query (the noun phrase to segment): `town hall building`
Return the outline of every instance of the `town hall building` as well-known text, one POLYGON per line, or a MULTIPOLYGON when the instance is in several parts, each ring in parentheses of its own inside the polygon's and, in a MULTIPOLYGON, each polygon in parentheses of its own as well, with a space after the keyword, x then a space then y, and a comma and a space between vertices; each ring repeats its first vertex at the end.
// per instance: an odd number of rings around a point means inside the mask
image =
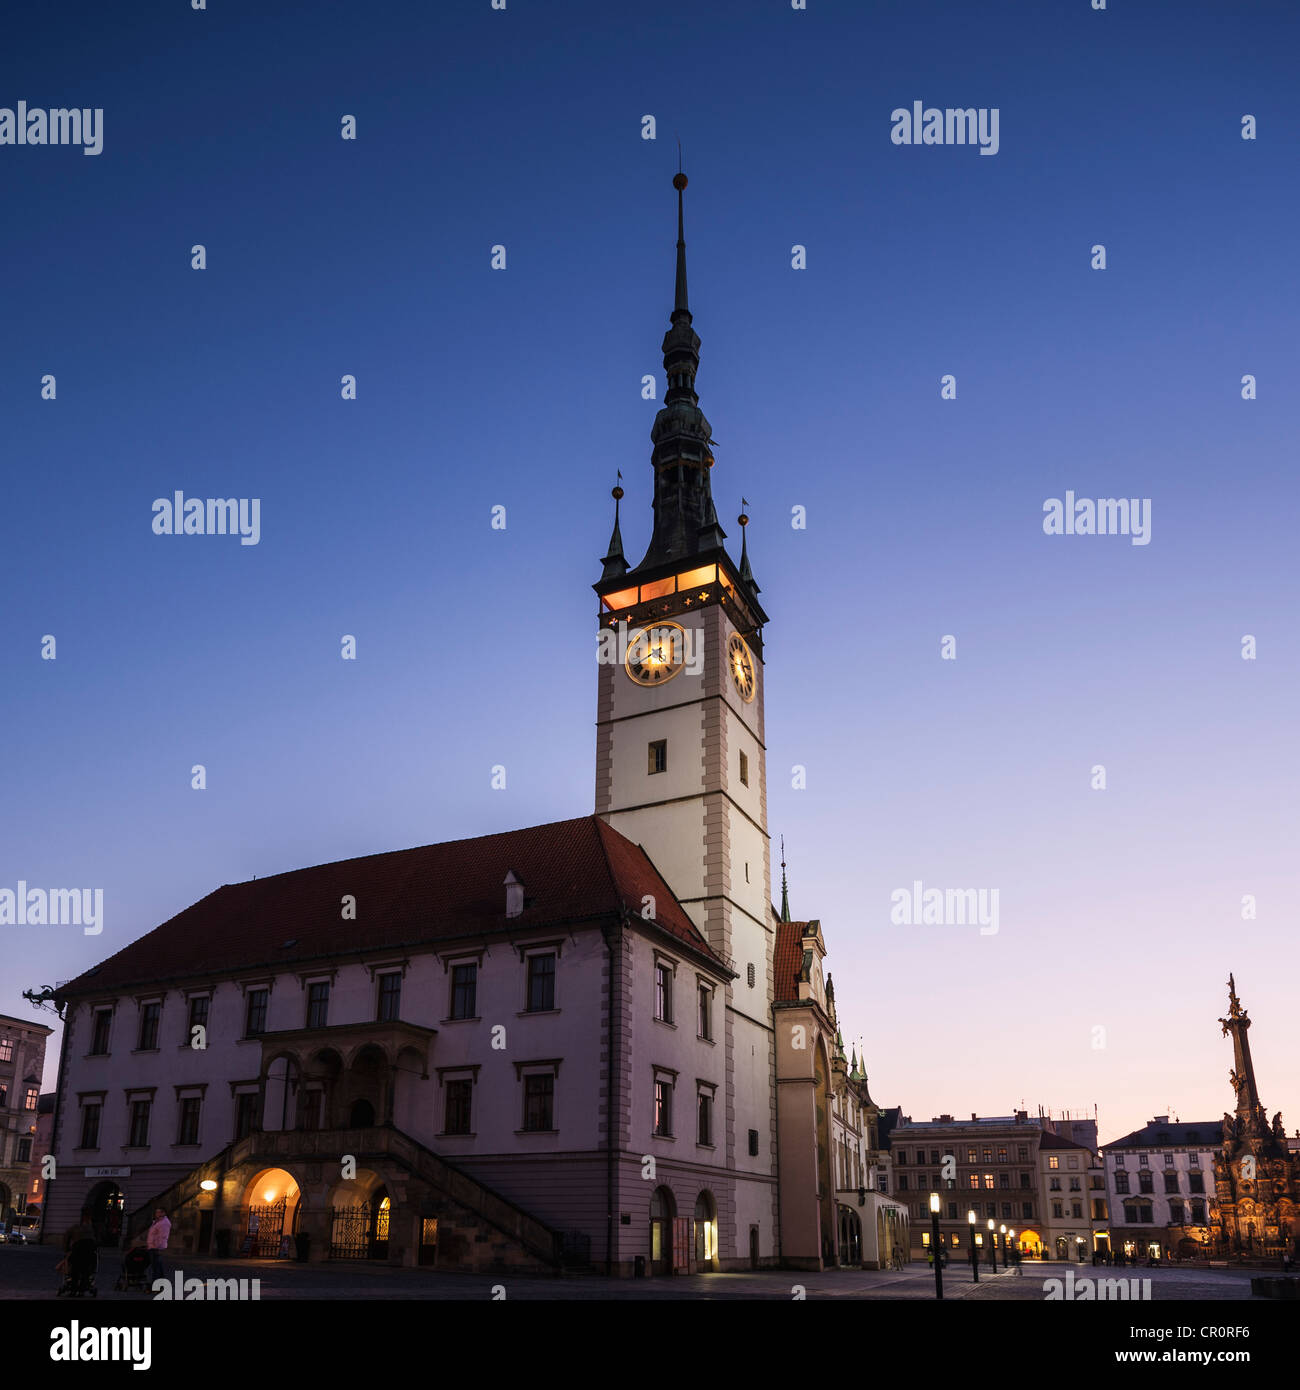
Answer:
POLYGON ((663 352, 667 389, 652 428, 653 524, 643 558, 627 561, 615 488, 615 524, 599 577, 594 811, 553 824, 337 862, 222 887, 57 991, 65 1019, 53 1143, 59 1167, 46 1189, 47 1240, 83 1220, 107 1243, 124 1242, 161 1205, 173 1219, 173 1250, 389 1261, 467 1270, 580 1268, 617 1275, 876 1262, 906 1240, 903 1207, 875 1190, 876 1111, 856 1064, 848 1071, 820 967, 825 948, 817 923, 793 923, 772 905, 766 795, 763 612, 743 533, 738 560, 728 551, 711 492, 712 434, 695 389, 700 343, 688 304, 681 173, 677 175, 676 292, 663 352))

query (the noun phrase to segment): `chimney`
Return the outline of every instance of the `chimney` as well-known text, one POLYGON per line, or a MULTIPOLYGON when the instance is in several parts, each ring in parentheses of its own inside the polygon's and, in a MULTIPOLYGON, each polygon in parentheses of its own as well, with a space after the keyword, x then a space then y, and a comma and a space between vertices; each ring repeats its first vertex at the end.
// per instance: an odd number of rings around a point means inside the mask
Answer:
POLYGON ((971 1112, 971 1120, 973 1121, 977 1120, 977 1116, 976 1112, 971 1112))
POLYGON ((507 873, 504 883, 506 890, 506 917, 511 918, 516 917, 522 914, 525 905, 524 886, 512 870, 507 873))
POLYGON ((1169 1120, 1169 1116, 1167 1115, 1157 1116, 1153 1117, 1151 1124, 1168 1124, 1169 1120))

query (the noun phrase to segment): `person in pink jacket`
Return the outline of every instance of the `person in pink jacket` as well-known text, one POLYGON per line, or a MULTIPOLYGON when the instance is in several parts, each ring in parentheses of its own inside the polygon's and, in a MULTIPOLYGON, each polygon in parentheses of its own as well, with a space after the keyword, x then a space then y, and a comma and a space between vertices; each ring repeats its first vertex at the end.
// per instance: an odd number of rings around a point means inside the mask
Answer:
POLYGON ((150 1257, 151 1280, 166 1278, 162 1265, 162 1256, 168 1245, 171 1224, 163 1208, 155 1208, 154 1221, 147 1233, 146 1244, 150 1257))

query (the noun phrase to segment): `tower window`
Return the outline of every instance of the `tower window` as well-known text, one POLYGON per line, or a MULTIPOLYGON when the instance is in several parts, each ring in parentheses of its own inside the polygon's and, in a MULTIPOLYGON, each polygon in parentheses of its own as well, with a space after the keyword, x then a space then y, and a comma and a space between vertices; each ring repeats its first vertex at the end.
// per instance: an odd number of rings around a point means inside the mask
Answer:
POLYGON ((666 740, 659 740, 648 743, 648 773, 653 774, 665 772, 667 763, 666 754, 666 740))
POLYGON ((747 984, 751 989, 755 986, 756 973, 754 964, 752 962, 747 965, 747 984))
POLYGON ((742 750, 739 755, 739 775, 741 783, 747 786, 749 785, 749 763, 747 754, 742 750))

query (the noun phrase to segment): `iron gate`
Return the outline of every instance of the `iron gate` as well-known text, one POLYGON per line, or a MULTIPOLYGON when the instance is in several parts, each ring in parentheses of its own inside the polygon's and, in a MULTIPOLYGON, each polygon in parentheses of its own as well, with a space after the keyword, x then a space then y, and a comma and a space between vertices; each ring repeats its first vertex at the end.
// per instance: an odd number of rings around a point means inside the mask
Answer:
POLYGON ((281 1253, 286 1203, 283 1199, 278 1203, 250 1206, 249 1212, 245 1255, 276 1259, 281 1253))
POLYGON ((371 1259, 372 1227, 372 1211, 369 1202, 353 1207, 331 1208, 331 1234, 329 1254, 331 1259, 371 1259))

